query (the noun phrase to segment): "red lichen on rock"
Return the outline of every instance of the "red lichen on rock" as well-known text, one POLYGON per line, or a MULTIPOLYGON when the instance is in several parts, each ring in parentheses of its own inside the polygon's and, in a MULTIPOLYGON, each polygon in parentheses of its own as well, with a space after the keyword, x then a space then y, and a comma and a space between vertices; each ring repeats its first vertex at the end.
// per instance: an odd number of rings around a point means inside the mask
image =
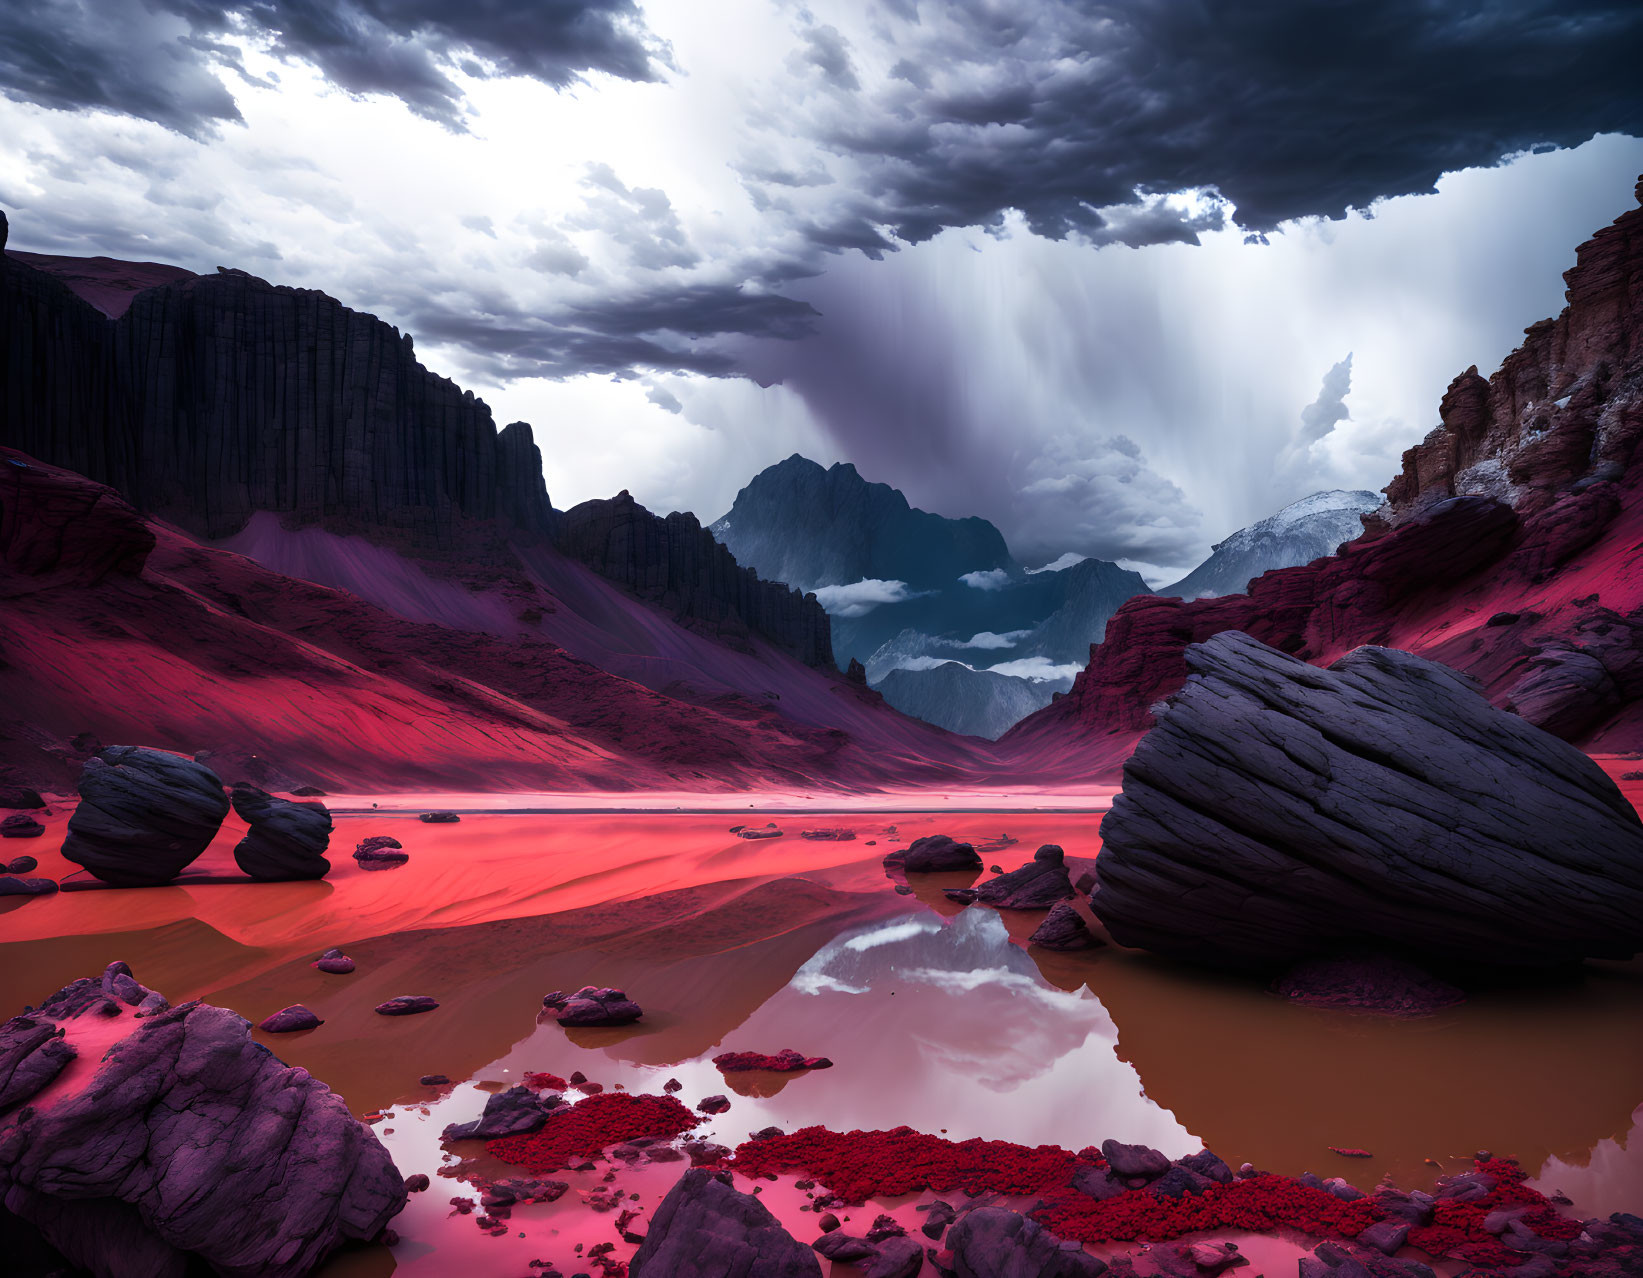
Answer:
POLYGON ((487 1151, 502 1161, 538 1172, 556 1171, 574 1158, 591 1156, 614 1144, 643 1137, 668 1137, 684 1132, 702 1121, 673 1097, 610 1092, 599 1094, 553 1114, 539 1131, 496 1138, 486 1143, 487 1151))
POLYGON ((542 1089, 563 1092, 570 1086, 565 1079, 550 1072, 536 1071, 527 1071, 522 1075, 525 1086, 535 1089, 542 1089))

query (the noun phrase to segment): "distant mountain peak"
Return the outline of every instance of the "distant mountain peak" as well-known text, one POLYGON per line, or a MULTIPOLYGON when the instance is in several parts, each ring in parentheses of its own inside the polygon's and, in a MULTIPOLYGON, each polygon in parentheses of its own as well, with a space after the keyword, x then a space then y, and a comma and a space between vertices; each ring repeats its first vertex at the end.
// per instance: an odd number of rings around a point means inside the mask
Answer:
POLYGON ((1307 495, 1216 543, 1207 559, 1183 579, 1155 593, 1188 599, 1244 593, 1250 581, 1268 571, 1301 565, 1333 553, 1341 543, 1355 539, 1362 533, 1361 515, 1379 507, 1381 495, 1368 490, 1331 489, 1307 495))

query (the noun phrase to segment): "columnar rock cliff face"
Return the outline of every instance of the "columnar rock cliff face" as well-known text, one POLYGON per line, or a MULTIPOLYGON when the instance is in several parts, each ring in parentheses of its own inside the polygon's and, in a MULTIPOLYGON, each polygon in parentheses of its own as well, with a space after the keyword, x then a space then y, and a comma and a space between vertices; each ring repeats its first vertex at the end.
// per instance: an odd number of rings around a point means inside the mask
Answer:
POLYGON ((1241 630, 1302 659, 1326 664, 1358 644, 1395 645, 1475 675, 1492 701, 1559 735, 1601 751, 1643 748, 1643 567, 1636 559, 1643 523, 1643 209, 1632 209, 1578 250, 1577 263, 1566 275, 1568 306, 1558 318, 1532 325, 1525 341, 1487 382, 1471 369, 1452 384, 1440 407, 1443 425, 1405 455, 1403 471, 1386 489, 1387 503, 1365 519, 1366 534, 1333 557, 1262 575, 1246 594, 1189 602, 1144 595, 1120 608, 1069 695, 1018 725, 1003 743, 1025 756, 1082 739, 1109 765, 1152 721, 1149 706, 1179 688, 1186 674, 1185 648, 1223 630, 1241 630))
MULTIPOLYGON (((409 335, 316 291, 279 287, 234 269, 204 277, 150 264, 0 254, 0 441, 114 487, 138 507, 213 541, 239 533, 256 512, 272 512, 288 522, 359 535, 412 556, 490 575, 519 576, 515 547, 548 544, 558 523, 543 482, 541 457, 528 424, 515 422, 499 432, 485 403, 419 363, 409 335)), ((589 551, 589 537, 571 536, 579 558, 695 627, 735 641, 755 632, 816 666, 832 666, 828 619, 818 604, 743 571, 692 522, 589 551)), ((660 522, 634 505, 618 522, 660 522)))
POLYGON ((74 294, 65 283, 19 262, 4 251, 8 233, 7 217, 0 212, 0 441, 41 455, 40 441, 51 441, 51 451, 72 455, 69 466, 96 479, 133 475, 136 465, 136 437, 115 372, 113 325, 100 311, 74 294))
POLYGON ((829 618, 812 596, 759 578, 751 569, 740 567, 733 556, 690 514, 673 513, 662 519, 640 506, 625 490, 615 498, 585 502, 559 516, 556 543, 562 551, 647 600, 655 602, 694 629, 703 629, 734 642, 751 632, 762 634, 809 665, 833 665, 829 618))

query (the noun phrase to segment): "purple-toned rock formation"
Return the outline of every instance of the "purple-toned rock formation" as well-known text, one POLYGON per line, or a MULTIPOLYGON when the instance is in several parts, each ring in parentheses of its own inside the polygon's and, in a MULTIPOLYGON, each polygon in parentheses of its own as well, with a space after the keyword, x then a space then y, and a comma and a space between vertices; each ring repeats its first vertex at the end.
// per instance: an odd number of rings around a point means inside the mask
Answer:
POLYGON ((1258 966, 1322 954, 1383 948, 1459 961, 1521 966, 1551 965, 1590 957, 1627 958, 1643 947, 1643 821, 1604 772, 1584 753, 1484 700, 1473 681, 1437 663, 1392 649, 1360 647, 1325 670, 1274 650, 1239 632, 1225 632, 1186 650, 1190 676, 1125 765, 1123 788, 1103 822, 1099 883, 1091 907, 1116 941, 1185 959, 1258 966))
POLYGON ((658 1205, 646 1236, 629 1267, 634 1278, 714 1278, 718 1275, 757 1275, 761 1278, 821 1278, 821 1268, 814 1252, 794 1239, 756 1197, 734 1190, 727 1175, 695 1167, 685 1173, 658 1205))
POLYGON ((117 963, 100 979, 79 979, 0 1031, 0 1188, 5 1206, 72 1265, 99 1273, 178 1275, 201 1263, 221 1275, 297 1278, 312 1272, 344 1241, 375 1239, 406 1201, 402 1179, 385 1149, 338 1097, 302 1069, 286 1066, 250 1037, 248 1022, 228 1010, 193 1001, 170 1009, 117 963), (101 1058, 89 1080, 68 1090, 53 1089, 53 1079, 78 1056, 82 1037, 101 1058), (111 1020, 124 1032, 104 1051, 111 1020))
POLYGON ((143 747, 113 745, 85 763, 80 782, 81 801, 69 821, 62 854, 107 883, 124 887, 168 884, 210 844, 230 807, 220 779, 205 765, 179 755, 143 747))

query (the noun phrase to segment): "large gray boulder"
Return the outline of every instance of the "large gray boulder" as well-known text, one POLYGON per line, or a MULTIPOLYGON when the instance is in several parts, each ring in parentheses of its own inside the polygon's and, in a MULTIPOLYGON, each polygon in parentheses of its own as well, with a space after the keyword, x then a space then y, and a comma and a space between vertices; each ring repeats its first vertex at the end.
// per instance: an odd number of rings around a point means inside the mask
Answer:
POLYGON ((821 1278, 821 1268, 814 1252, 787 1233, 768 1209, 754 1196, 740 1192, 706 1168, 688 1170, 663 1199, 650 1222, 649 1231, 629 1267, 636 1278, 821 1278))
POLYGON ((1059 1239, 1022 1214, 1000 1207, 984 1207, 962 1214, 948 1232, 946 1242, 952 1254, 954 1271, 959 1278, 1099 1278, 1108 1268, 1102 1260, 1086 1252, 1077 1242, 1059 1239))
POLYGON ((374 1239, 407 1199, 403 1179, 374 1133, 350 1114, 343 1100, 301 1068, 288 1067, 250 1038, 248 1022, 231 1011, 197 1002, 166 1009, 163 998, 141 986, 117 963, 100 980, 78 980, 0 1030, 0 1071, 6 1077, 0 1131, 0 1201, 72 1263, 99 1275, 138 1274, 180 1278, 200 1263, 229 1278, 294 1278, 311 1273, 344 1241, 374 1239), (83 1036, 102 1057, 93 1076, 77 1088, 55 1093, 48 1086, 83 1036), (105 1028, 112 1019, 125 1033, 104 1053, 105 1028))
POLYGON ((81 799, 69 821, 62 855, 114 886, 147 886, 168 884, 209 845, 230 808, 221 780, 208 766, 183 756, 145 747, 112 746, 85 763, 79 783, 81 799))
POLYGON ((267 881, 323 879, 331 867, 324 854, 334 825, 327 807, 317 802, 298 803, 273 796, 252 784, 235 783, 230 798, 235 811, 250 827, 246 836, 237 844, 234 854, 237 865, 252 878, 267 881))
POLYGON ((1156 714, 1157 722, 1125 765, 1123 788, 1101 827, 1100 879, 1091 907, 1117 942, 1196 961, 1262 966, 1324 953, 1381 948, 1446 960, 1538 967, 1591 957, 1627 958, 1643 947, 1643 823, 1612 781, 1582 752, 1483 699, 1473 681, 1444 666, 1394 649, 1359 647, 1325 670, 1286 655, 1236 631, 1187 648, 1188 681, 1156 714))

